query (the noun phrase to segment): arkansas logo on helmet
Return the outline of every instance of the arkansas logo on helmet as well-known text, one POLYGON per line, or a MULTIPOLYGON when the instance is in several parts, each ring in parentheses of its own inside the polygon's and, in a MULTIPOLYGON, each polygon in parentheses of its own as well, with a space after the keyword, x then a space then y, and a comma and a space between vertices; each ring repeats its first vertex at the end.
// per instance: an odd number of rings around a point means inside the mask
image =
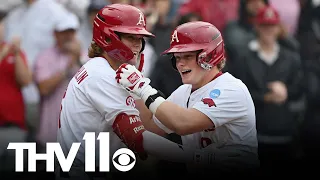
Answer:
MULTIPOLYGON (((194 21, 192 22, 185 23, 179 26, 172 32, 171 39, 170 48, 164 51, 162 54, 171 54, 179 52, 185 52, 200 51, 197 58, 199 64, 203 69, 210 70, 214 66, 215 66, 221 61, 225 59, 224 41, 220 32, 215 26, 210 23, 201 21, 194 21)), ((175 60, 173 56, 174 61, 173 65, 176 70, 175 64, 175 60)))

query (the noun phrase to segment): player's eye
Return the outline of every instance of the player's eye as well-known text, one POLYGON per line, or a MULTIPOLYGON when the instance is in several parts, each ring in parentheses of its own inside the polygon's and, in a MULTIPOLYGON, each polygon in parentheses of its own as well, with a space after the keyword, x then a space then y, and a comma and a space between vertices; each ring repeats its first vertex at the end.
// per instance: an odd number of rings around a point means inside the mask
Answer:
POLYGON ((134 153, 131 150, 124 148, 117 150, 114 154, 112 159, 114 167, 120 171, 125 172, 131 170, 134 166, 136 162, 136 158, 134 153))
POLYGON ((115 162, 119 165, 122 166, 127 166, 131 164, 136 160, 128 154, 127 153, 123 153, 118 155, 112 160, 115 162))

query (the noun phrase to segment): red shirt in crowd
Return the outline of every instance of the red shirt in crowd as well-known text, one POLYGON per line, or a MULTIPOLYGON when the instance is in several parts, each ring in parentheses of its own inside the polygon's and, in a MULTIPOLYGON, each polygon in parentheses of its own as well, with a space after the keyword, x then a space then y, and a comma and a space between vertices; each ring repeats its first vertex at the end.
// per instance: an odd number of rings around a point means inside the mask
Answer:
POLYGON ((182 4, 178 12, 181 15, 183 15, 191 12, 196 13, 202 17, 203 21, 206 21, 211 23, 217 27, 220 31, 224 30, 225 26, 229 21, 236 20, 238 17, 239 0, 189 0, 185 2, 187 3, 182 4))
MULTIPOLYGON (((26 128, 25 123, 25 119, 24 102, 22 93, 21 88, 16 81, 15 74, 15 56, 11 53, 4 56, 0 62, 0 90, 1 88, 0 95, 0 126, 7 124, 13 124, 18 126, 24 129, 26 128)), ((26 65, 26 57, 22 51, 21 56, 26 65)), ((1 43, 0 48, 1 49, 7 44, 5 43, 1 43)))

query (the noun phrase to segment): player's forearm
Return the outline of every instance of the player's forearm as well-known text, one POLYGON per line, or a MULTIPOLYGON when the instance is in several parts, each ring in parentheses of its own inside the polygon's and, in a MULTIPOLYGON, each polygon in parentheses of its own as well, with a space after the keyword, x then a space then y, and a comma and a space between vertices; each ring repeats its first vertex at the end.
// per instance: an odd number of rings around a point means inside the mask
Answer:
POLYGON ((193 114, 192 113, 189 109, 184 108, 177 105, 168 101, 164 101, 157 109, 155 115, 159 120, 162 124, 171 130, 180 135, 183 135, 188 134, 188 130, 191 129, 192 123, 191 122, 193 114))
POLYGON ((153 115, 151 111, 147 108, 142 100, 136 100, 136 107, 139 111, 140 115, 140 118, 146 130, 150 131, 161 136, 164 136, 166 134, 161 128, 156 125, 153 119, 153 115))
POLYGON ((153 113, 162 124, 171 130, 180 135, 184 135, 193 133, 201 131, 205 129, 213 126, 212 121, 208 120, 207 122, 208 117, 198 112, 194 109, 190 109, 184 108, 178 105, 164 99, 159 91, 155 89, 148 84, 141 94, 142 99, 145 103, 146 107, 153 113), (204 118, 206 123, 203 123, 204 118), (209 126, 207 123, 209 121, 209 126))

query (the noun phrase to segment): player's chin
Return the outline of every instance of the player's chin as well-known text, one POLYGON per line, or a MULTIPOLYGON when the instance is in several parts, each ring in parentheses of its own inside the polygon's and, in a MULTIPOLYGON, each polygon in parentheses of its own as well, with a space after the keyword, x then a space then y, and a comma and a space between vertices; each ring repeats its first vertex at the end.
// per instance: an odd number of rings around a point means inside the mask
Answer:
POLYGON ((181 78, 183 83, 186 84, 191 84, 194 78, 193 78, 191 73, 186 74, 180 73, 181 78))
POLYGON ((188 77, 183 77, 182 75, 182 83, 185 84, 192 84, 193 82, 193 80, 192 79, 188 77))
POLYGON ((127 63, 133 65, 137 65, 138 62, 136 57, 134 57, 134 58, 128 61, 127 63))

